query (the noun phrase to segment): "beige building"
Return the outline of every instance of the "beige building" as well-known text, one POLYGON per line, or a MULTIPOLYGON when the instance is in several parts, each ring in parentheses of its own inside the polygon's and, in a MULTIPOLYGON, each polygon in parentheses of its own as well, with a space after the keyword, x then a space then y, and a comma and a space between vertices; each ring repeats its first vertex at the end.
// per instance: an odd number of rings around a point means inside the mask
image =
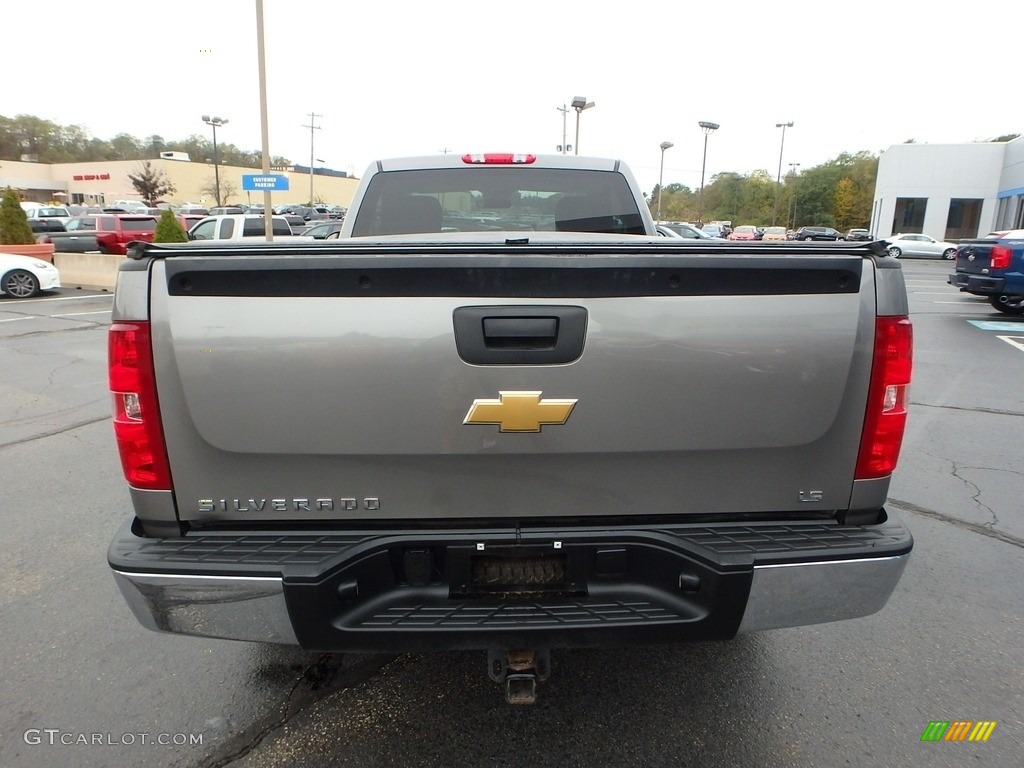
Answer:
MULTIPOLYGON (((0 161, 0 189, 10 186, 16 189, 24 201, 93 205, 113 204, 117 200, 142 200, 127 176, 139 174, 144 160, 46 164, 12 161, 0 161)), ((154 169, 162 171, 177 191, 164 197, 164 201, 176 205, 188 203, 209 207, 217 205, 211 190, 216 187, 213 164, 184 160, 154 159, 149 161, 154 169)), ((317 202, 348 207, 359 180, 327 169, 316 168, 312 176, 313 197, 317 202)), ((261 174, 259 169, 222 165, 219 170, 222 204, 263 202, 263 192, 246 192, 242 190, 242 174, 261 174)), ((311 177, 306 167, 274 170, 288 179, 289 191, 272 193, 272 204, 304 203, 309 199, 311 177)))

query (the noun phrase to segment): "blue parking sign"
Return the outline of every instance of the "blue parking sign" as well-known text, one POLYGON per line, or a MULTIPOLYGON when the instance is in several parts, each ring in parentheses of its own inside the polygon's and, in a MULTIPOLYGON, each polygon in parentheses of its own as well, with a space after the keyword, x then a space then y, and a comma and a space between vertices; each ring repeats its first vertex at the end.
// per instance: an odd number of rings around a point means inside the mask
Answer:
POLYGON ((289 191, 289 186, 288 178, 280 174, 242 174, 242 187, 243 191, 289 191))

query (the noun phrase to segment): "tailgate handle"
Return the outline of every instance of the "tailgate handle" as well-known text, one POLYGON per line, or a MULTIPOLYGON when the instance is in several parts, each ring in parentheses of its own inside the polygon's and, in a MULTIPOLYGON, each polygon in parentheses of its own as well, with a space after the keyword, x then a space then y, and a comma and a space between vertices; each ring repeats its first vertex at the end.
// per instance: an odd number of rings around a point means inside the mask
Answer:
POLYGON ((558 317, 484 317, 483 322, 483 332, 485 345, 489 348, 551 349, 555 346, 558 328, 558 317))
POLYGON ((528 365, 561 364, 573 362, 582 355, 585 340, 587 323, 587 309, 576 306, 470 306, 457 308, 452 312, 457 350, 461 359, 468 363, 480 365, 528 365))

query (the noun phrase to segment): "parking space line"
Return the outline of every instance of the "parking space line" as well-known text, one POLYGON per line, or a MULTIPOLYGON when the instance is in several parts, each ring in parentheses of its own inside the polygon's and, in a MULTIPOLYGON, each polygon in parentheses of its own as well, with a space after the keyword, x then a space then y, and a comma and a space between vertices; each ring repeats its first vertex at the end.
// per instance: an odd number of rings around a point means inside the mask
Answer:
POLYGON ((62 313, 58 314, 50 315, 50 317, 70 317, 87 315, 98 314, 108 314, 112 311, 108 308, 107 310, 93 311, 89 312, 69 313, 62 313))
POLYGON ((34 319, 39 316, 33 315, 32 316, 20 317, 0 320, 0 322, 13 322, 34 319))
POLYGON ((114 295, 107 293, 101 293, 99 294, 85 294, 77 296, 72 296, 50 297, 35 299, 23 299, 17 300, 17 305, 22 306, 33 303, 88 299, 101 298, 105 297, 112 299, 114 295))
POLYGON ((1010 344, 1024 353, 1024 336, 1007 336, 997 335, 998 338, 1010 344))

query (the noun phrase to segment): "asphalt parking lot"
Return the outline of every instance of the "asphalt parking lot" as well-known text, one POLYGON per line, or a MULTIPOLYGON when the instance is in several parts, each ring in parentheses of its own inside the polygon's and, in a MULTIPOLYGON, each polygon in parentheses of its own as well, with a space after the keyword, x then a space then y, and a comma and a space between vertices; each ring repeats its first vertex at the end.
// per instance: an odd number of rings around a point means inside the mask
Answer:
POLYGON ((835 766, 1015 766, 1024 752, 1024 516, 1021 511, 1024 401, 1024 322, 997 315, 983 300, 961 295, 945 283, 948 262, 905 262, 915 333, 915 371, 909 427, 888 507, 909 524, 917 543, 903 579, 886 608, 874 616, 853 621, 760 633, 726 642, 553 653, 553 673, 533 707, 509 707, 486 675, 484 653, 358 656, 305 654, 291 649, 156 634, 140 628, 117 591, 105 561, 106 545, 130 508, 113 443, 106 386, 105 341, 112 296, 68 289, 31 301, 0 300, 0 460, 7 500, 0 557, 0 645, 5 657, 4 685, 0 689, 0 766, 397 766, 421 765, 554 766, 835 766), (931 721, 995 721, 988 742, 922 742, 921 737, 931 721))

